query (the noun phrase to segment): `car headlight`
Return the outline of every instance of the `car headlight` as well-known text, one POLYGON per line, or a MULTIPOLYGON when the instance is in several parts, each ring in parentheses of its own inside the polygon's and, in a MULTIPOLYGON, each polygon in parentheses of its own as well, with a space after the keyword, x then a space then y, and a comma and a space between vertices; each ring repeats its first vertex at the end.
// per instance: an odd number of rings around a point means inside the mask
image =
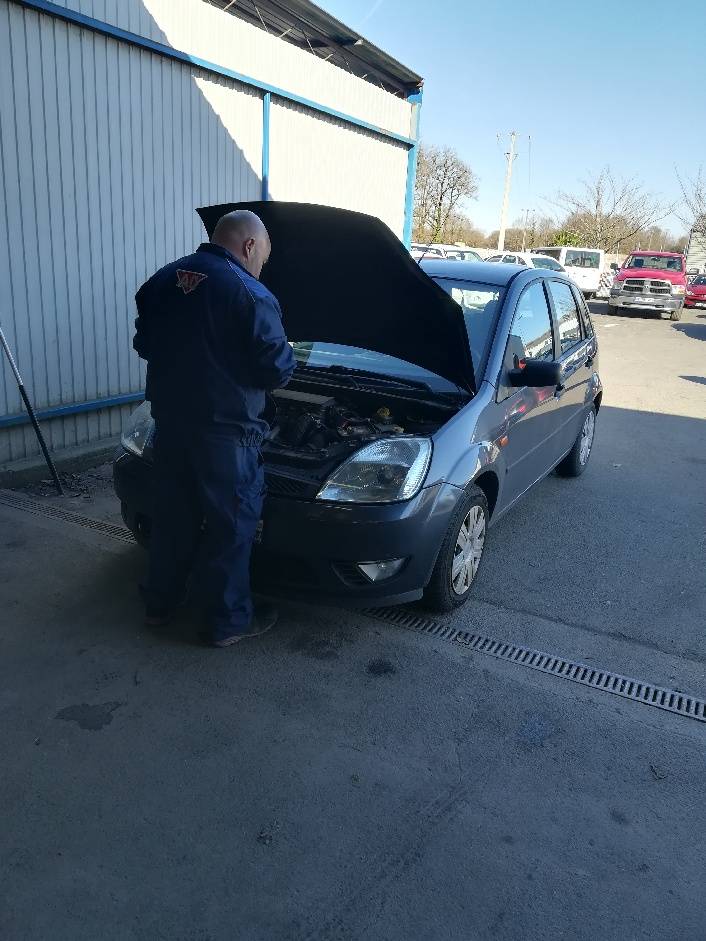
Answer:
POLYGON ((678 295, 684 295, 686 291, 685 285, 673 284, 672 287, 672 293, 678 295))
POLYGON ((144 450, 151 441, 154 430, 154 420, 152 419, 150 403, 145 400, 131 415, 121 437, 121 443, 124 448, 141 458, 144 450))
POLYGON ((417 494, 424 483, 431 458, 432 446, 430 439, 401 437, 375 441, 356 452, 334 472, 317 495, 317 499, 337 502, 356 503, 384 503, 408 500, 417 494))

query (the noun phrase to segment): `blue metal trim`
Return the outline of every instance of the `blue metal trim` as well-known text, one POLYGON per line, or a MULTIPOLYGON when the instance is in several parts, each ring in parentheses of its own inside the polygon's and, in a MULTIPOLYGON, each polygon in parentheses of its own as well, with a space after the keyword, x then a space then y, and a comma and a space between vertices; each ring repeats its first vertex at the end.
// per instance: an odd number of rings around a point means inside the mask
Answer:
POLYGON ((413 223, 414 201, 418 151, 419 147, 420 117, 423 93, 421 88, 419 91, 409 95, 407 100, 413 105, 413 124, 414 142, 408 153, 407 179, 406 186, 404 218, 403 241, 408 250, 411 246, 413 223))
POLYGON ((386 139, 393 140, 411 147, 415 146, 415 140, 395 133, 272 85, 180 51, 128 31, 45 0, 10 0, 27 8, 53 16, 57 18, 92 31, 150 51, 156 54, 182 63, 191 65, 302 106, 312 111, 336 118, 344 123, 370 131, 386 139))
POLYGON ((263 118, 262 141, 262 177, 261 175, 262 186, 261 197, 263 201, 269 200, 269 177, 270 155, 270 127, 271 93, 267 91, 263 96, 263 118))
MULTIPOLYGON (((119 395, 111 397, 49 408, 36 411, 37 419, 41 421, 83 413, 96 411, 101 409, 140 402, 144 399, 144 392, 138 392, 119 395)), ((0 417, 0 428, 6 428, 30 424, 30 417, 25 413, 17 415, 0 417)))

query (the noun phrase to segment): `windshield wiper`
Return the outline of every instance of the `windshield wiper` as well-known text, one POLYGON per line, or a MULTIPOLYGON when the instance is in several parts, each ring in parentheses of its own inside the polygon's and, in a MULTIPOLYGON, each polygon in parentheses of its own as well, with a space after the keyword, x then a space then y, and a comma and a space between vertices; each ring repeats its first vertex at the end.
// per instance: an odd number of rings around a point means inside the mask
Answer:
POLYGON ((359 380, 366 385, 377 384, 377 385, 394 386, 424 391, 426 393, 434 391, 430 385, 421 381, 397 377, 387 376, 383 374, 345 366, 338 364, 334 364, 327 366, 315 366, 299 364, 299 368, 315 371, 317 373, 324 373, 349 378, 355 382, 359 380))
POLYGON ((338 364, 327 366, 312 366, 299 363, 297 368, 311 371, 319 375, 324 374, 326 378, 335 377, 337 381, 345 380, 352 388, 396 387, 407 390, 417 397, 422 396, 427 397, 430 393, 436 398, 457 401, 460 397, 469 399, 469 392, 460 387, 455 391, 451 390, 443 391, 436 390, 430 385, 420 380, 415 380, 398 377, 389 377, 379 373, 348 367, 338 364))

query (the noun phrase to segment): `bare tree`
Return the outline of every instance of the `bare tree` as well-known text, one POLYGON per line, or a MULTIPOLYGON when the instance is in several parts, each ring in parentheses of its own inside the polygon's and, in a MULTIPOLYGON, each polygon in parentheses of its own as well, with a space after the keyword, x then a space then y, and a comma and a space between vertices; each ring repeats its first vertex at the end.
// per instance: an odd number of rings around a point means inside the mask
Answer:
POLYGON ((663 219, 673 211, 674 206, 663 203, 651 194, 644 191, 642 184, 637 181, 616 179, 609 167, 604 167, 595 178, 582 182, 583 190, 577 194, 560 191, 553 201, 567 214, 562 228, 575 233, 584 244, 610 250, 663 219))
POLYGON ((422 145, 419 150, 415 191, 414 236, 416 241, 427 243, 437 241, 444 236, 444 231, 463 200, 474 198, 478 190, 477 178, 471 169, 451 147, 442 148, 422 145))
POLYGON ((689 230, 694 230, 701 233, 706 234, 706 176, 701 166, 693 179, 683 179, 677 171, 677 174, 687 213, 677 213, 678 217, 689 230))

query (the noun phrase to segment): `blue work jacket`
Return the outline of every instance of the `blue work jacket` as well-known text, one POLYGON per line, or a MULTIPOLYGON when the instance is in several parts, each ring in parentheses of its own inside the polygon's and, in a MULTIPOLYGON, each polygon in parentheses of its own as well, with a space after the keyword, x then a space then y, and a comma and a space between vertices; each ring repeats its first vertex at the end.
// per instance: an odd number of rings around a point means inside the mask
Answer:
POLYGON ((160 269, 136 292, 137 316, 133 345, 139 356, 147 361, 146 396, 157 424, 217 430, 234 435, 242 445, 258 446, 269 429, 263 418, 266 392, 286 385, 295 369, 295 360, 284 331, 279 303, 267 288, 249 274, 225 248, 204 242, 194 253, 160 269))

